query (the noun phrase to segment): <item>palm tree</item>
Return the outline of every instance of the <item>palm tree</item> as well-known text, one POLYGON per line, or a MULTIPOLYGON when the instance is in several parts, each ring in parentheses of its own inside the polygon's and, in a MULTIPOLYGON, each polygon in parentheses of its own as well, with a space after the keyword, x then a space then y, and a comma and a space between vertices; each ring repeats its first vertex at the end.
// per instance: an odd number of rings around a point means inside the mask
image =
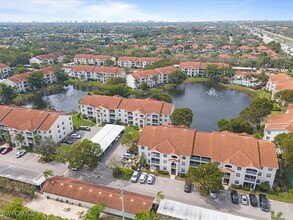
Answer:
POLYGON ((23 142, 25 138, 24 137, 21 133, 18 133, 15 137, 16 142, 17 140, 17 144, 20 148, 22 146, 22 142, 23 142))
POLYGON ((157 191, 156 198, 156 203, 159 204, 161 200, 162 200, 166 197, 165 196, 163 192, 164 191, 159 191, 158 193, 157 191))
POLYGON ((271 220, 284 220, 286 219, 282 217, 283 213, 281 212, 276 213, 276 216, 274 211, 271 211, 271 220))
POLYGON ((54 176, 54 175, 53 171, 49 169, 45 169, 43 172, 43 174, 45 178, 46 179, 47 179, 52 176, 54 176))

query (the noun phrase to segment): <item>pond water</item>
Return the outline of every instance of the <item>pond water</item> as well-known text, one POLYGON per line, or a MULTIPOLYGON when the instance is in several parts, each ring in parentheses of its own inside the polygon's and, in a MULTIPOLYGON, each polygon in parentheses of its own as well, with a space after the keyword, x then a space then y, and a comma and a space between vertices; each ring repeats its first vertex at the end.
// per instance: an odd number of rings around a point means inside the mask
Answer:
MULTIPOLYGON (((248 95, 231 90, 227 90, 218 86, 212 85, 208 83, 196 83, 192 84, 187 84, 181 85, 169 93, 172 97, 175 108, 180 108, 187 107, 192 109, 193 113, 193 122, 191 127, 201 131, 218 131, 217 121, 221 118, 229 119, 237 116, 243 108, 247 106, 251 99, 248 95)), ((78 101, 88 92, 75 89, 71 86, 70 85, 65 93, 52 95, 43 97, 43 99, 53 105, 56 110, 64 110, 65 112, 78 111, 78 101)))

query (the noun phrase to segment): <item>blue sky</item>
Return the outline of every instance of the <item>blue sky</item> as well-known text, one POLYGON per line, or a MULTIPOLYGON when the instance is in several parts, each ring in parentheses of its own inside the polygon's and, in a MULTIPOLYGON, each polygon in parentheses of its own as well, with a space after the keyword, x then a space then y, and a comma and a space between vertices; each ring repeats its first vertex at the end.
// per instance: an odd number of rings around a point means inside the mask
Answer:
POLYGON ((124 22, 132 20, 174 21, 208 21, 231 20, 293 20, 293 0, 0 0, 0 21, 63 21, 104 20, 114 22, 124 22))

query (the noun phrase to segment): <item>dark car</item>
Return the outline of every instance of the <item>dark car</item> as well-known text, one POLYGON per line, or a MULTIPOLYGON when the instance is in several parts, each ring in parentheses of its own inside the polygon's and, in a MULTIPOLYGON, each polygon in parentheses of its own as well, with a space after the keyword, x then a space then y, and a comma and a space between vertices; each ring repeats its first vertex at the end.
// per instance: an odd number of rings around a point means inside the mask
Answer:
POLYGON ((5 147, 0 147, 0 153, 7 148, 5 147))
POLYGON ((80 130, 90 131, 91 130, 90 127, 86 126, 80 126, 79 129, 80 130))
POLYGON ((69 145, 73 144, 73 141, 69 139, 66 139, 61 142, 62 143, 69 144, 69 145))
POLYGON ((251 206, 256 207, 257 207, 257 196, 256 198, 255 194, 250 193, 249 196, 251 206))
POLYGON ((4 155, 11 151, 12 151, 13 148, 11 147, 7 147, 0 153, 4 155))
POLYGON ((269 203, 266 197, 267 196, 263 194, 259 194, 259 205, 261 210, 267 212, 269 211, 269 203))
POLYGON ((231 200, 233 204, 239 204, 239 198, 238 194, 236 190, 232 190, 230 194, 231 196, 231 200))
POLYGON ((184 192, 190 193, 192 190, 192 183, 188 182, 185 182, 184 187, 184 192))

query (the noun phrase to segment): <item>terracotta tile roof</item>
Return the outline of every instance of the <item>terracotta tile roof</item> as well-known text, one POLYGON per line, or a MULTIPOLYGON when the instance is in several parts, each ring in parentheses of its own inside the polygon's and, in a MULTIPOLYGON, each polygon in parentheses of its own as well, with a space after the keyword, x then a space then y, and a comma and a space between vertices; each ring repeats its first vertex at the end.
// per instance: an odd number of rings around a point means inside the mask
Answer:
POLYGON ((84 105, 91 106, 97 108, 102 107, 111 110, 119 109, 123 109, 131 112, 136 111, 138 111, 144 114, 149 114, 153 113, 162 114, 171 114, 173 106, 173 104, 155 100, 149 99, 128 99, 117 96, 111 96, 93 95, 89 95, 91 96, 86 96, 81 99, 80 104, 80 105, 84 105))
POLYGON ((293 125, 293 111, 291 111, 291 106, 289 106, 289 111, 287 110, 284 114, 276 115, 271 115, 267 118, 264 130, 288 130, 290 133, 293 125))
POLYGON ((149 78, 156 75, 165 74, 170 74, 172 72, 176 71, 177 68, 173 66, 169 66, 165 67, 158 68, 151 70, 147 70, 137 71, 131 74, 134 78, 138 79, 139 78, 149 78))
POLYGON ((206 69, 208 65, 217 65, 218 68, 228 67, 229 65, 230 64, 220 63, 213 63, 209 62, 205 63, 201 62, 180 62, 180 68, 195 69, 206 69))
MULTIPOLYGON (((42 188, 42 193, 48 193, 60 196, 90 203, 95 204, 101 203, 105 205, 105 207, 117 210, 122 210, 121 193, 119 189, 112 188, 100 185, 95 185, 78 180, 57 176, 51 178, 47 180, 42 188)), ((147 211, 151 209, 154 197, 131 192, 125 190, 123 191, 124 207, 124 212, 135 214, 142 211, 147 211)))
POLYGON ((34 57, 40 60, 45 60, 49 59, 56 58, 63 56, 64 56, 64 54, 60 52, 55 52, 57 53, 44 54, 36 56, 34 57))
POLYGON ((49 129, 57 119, 62 113, 63 112, 47 111, 37 110, 33 110, 21 107, 1 106, 0 107, 0 124, 12 128, 19 130, 29 130, 27 131, 43 130, 45 131, 49 129))
POLYGON ((9 68, 9 66, 5 64, 1 63, 0 64, 0 71, 5 69, 9 68))
POLYGON ((138 57, 136 61, 137 62, 147 62, 152 63, 157 61, 160 59, 153 57, 138 57))
POLYGON ((137 57, 133 57, 123 56, 118 58, 118 63, 120 61, 124 61, 124 62, 128 61, 135 62, 137 59, 137 57))
POLYGON ((251 48, 246 45, 243 45, 238 48, 241 50, 247 50, 251 48))
POLYGON ((245 54, 241 56, 241 58, 252 59, 257 59, 259 58, 250 54, 245 54))
POLYGON ((124 70, 122 68, 114 67, 103 67, 87 65, 76 65, 71 68, 71 71, 83 72, 100 73, 111 73, 120 74, 124 73, 124 70))
POLYGON ((189 128, 183 128, 167 125, 169 126, 145 126, 141 133, 138 145, 145 146, 154 150, 158 150, 162 153, 171 153, 188 156, 195 155, 211 158, 212 161, 231 163, 237 166, 252 166, 256 167, 265 166, 276 168, 278 168, 275 146, 273 143, 266 141, 260 141, 246 134, 237 134, 229 132, 214 132, 210 133, 197 131, 189 128), (268 156, 272 160, 265 160, 268 156), (267 151, 263 149, 267 146, 267 151))
POLYGON ((207 44, 205 48, 208 49, 214 49, 214 46, 211 44, 207 44))
POLYGON ((293 90, 293 77, 292 80, 285 81, 277 83, 276 87, 276 91, 291 90, 293 90))
POLYGON ((26 81, 27 77, 32 73, 35 72, 40 71, 45 75, 49 75, 54 74, 55 67, 51 66, 49 67, 48 67, 37 70, 31 72, 27 72, 15 75, 12 76, 7 79, 15 83, 17 83, 21 82, 26 81))
POLYGON ((220 48, 225 49, 231 49, 231 46, 229 45, 224 45, 220 48))
POLYGON ((200 46, 196 43, 195 43, 191 45, 191 48, 196 49, 200 48, 198 47, 200 46))
POLYGON ((232 57, 230 55, 226 54, 219 54, 219 57, 225 59, 230 59, 232 57))
POLYGON ((276 83, 289 80, 293 80, 293 78, 288 75, 284 73, 280 73, 276 74, 271 74, 269 77, 269 81, 276 83))
POLYGON ((263 50, 269 50, 269 48, 265 46, 261 45, 262 46, 258 46, 257 49, 258 50, 262 51, 263 50))
POLYGON ((87 59, 102 60, 111 60, 112 58, 112 56, 106 55, 100 55, 84 54, 76 54, 74 57, 74 59, 87 59))

